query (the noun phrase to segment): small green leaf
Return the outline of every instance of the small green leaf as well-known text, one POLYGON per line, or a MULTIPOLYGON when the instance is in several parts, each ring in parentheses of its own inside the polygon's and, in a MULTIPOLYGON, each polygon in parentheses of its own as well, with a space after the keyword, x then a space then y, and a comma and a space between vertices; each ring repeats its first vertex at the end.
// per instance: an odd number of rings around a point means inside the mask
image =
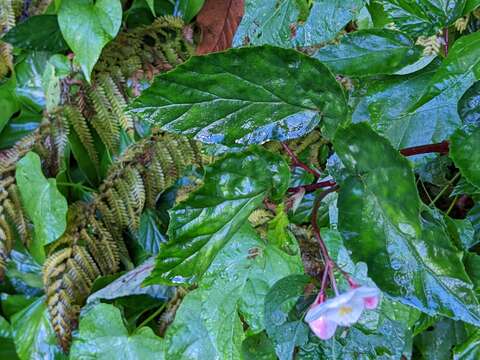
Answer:
POLYGON ((147 209, 147 210, 143 212, 140 218, 140 226, 136 238, 138 243, 142 248, 145 251, 150 254, 158 254, 161 244, 167 242, 166 236, 160 231, 161 221, 157 212, 151 209, 147 209))
POLYGON ((464 343, 456 346, 453 350, 453 360, 475 360, 480 358, 480 330, 477 329, 464 343))
POLYGON ((12 333, 18 356, 21 360, 42 359, 67 359, 58 345, 54 331, 50 323, 45 297, 39 298, 29 306, 12 317, 11 325, 12 333))
POLYGON ((469 133, 464 130, 460 129, 455 132, 450 139, 450 156, 461 173, 470 183, 477 187, 480 187, 480 126, 469 133))
POLYGON ((230 146, 245 145, 264 142, 270 140, 285 140, 302 136, 309 132, 323 119, 327 128, 327 136, 332 136, 337 125, 345 121, 347 116, 346 100, 342 89, 326 66, 318 61, 296 51, 265 46, 257 48, 244 48, 192 58, 187 62, 170 72, 164 73, 157 77, 153 85, 142 93, 131 106, 131 111, 139 115, 146 121, 160 125, 164 130, 185 135, 207 143, 218 143, 230 146))
POLYGON ((27 214, 34 224, 35 232, 35 242, 38 242, 39 246, 44 246, 58 239, 64 233, 66 226, 66 217, 68 206, 66 200, 57 188, 55 179, 46 179, 42 172, 40 158, 35 152, 30 152, 18 162, 16 172, 16 179, 20 193, 22 202, 27 214))
POLYGON ((205 0, 178 0, 176 7, 176 16, 182 17, 187 24, 196 16, 203 6, 205 0))
POLYGON ((420 202, 411 165, 386 140, 375 133, 366 124, 357 124, 338 131, 334 141, 335 148, 350 175, 341 182, 338 202, 339 214, 339 228, 345 241, 345 246, 352 251, 353 260, 367 262, 370 276, 381 289, 400 302, 417 308, 430 315, 442 315, 474 324, 480 324, 480 308, 471 283, 461 261, 461 255, 451 243, 444 223, 438 214, 423 211, 420 218, 420 202))
POLYGON ((116 36, 120 28, 122 16, 122 9, 120 0, 62 0, 58 15, 58 22, 63 36, 68 44, 75 54, 75 59, 79 64, 87 80, 90 81, 90 76, 94 66, 98 59, 104 46, 116 36))
POLYGON ((300 346, 306 343, 308 339, 309 329, 307 324, 299 317, 295 315, 293 320, 290 315, 290 311, 295 312, 294 308, 297 301, 304 293, 304 288, 310 281, 309 277, 302 275, 291 275, 282 279, 275 283, 268 293, 265 299, 265 326, 268 334, 275 346, 276 353, 280 360, 288 360, 292 358, 296 346, 300 346))
POLYGON ((455 219, 445 216, 447 227, 451 237, 455 242, 458 248, 467 251, 475 245, 476 245, 478 240, 475 237, 475 230, 470 220, 466 219, 455 219))
POLYGON ((259 2, 255 0, 245 0, 245 13, 235 35, 233 43, 235 47, 246 45, 263 45, 267 44, 285 47, 302 47, 316 45, 327 42, 335 38, 348 23, 357 16, 364 5, 363 0, 313 0, 311 10, 307 1, 303 0, 266 0, 259 2))
POLYGON ((265 332, 261 332, 261 333, 250 336, 246 338, 242 344, 242 351, 241 355, 243 360, 277 360, 274 347, 271 341, 267 336, 265 332))
POLYGON ((147 4, 149 7, 151 11, 154 16, 156 15, 155 12, 155 3, 154 5, 155 0, 146 0, 147 4))
POLYGON ((362 77, 383 74, 392 74, 406 66, 415 62, 421 57, 422 51, 420 47, 415 45, 413 41, 403 33, 396 31, 384 29, 370 29, 353 32, 342 37, 339 44, 328 45, 318 50, 313 56, 330 67, 334 72, 345 75, 362 77))
POLYGON ((39 15, 29 17, 24 21, 20 23, 10 30, 2 39, 17 48, 36 51, 48 51, 54 53, 61 53, 68 49, 68 46, 64 39, 60 30, 56 15, 39 15))
POLYGON ((241 317, 253 333, 258 333, 264 329, 264 318, 263 313, 265 297, 270 287, 279 279, 285 276, 303 271, 299 256, 289 256, 273 244, 266 244, 248 224, 239 230, 228 244, 218 254, 212 264, 199 283, 197 289, 187 294, 176 314, 175 320, 168 330, 166 336, 167 359, 240 359, 244 334, 241 317))
POLYGON ((266 196, 270 195, 275 199, 281 198, 287 189, 289 180, 289 169, 287 163, 280 157, 260 148, 256 148, 245 152, 228 155, 207 168, 203 186, 191 194, 187 200, 174 207, 170 212, 171 221, 168 230, 169 242, 161 246, 154 270, 146 282, 147 284, 160 283, 193 283, 199 280, 201 276, 207 269, 215 256, 238 230, 248 218, 252 211, 259 207, 266 196))
POLYGON ((467 14, 472 11, 479 7, 480 7, 480 0, 466 0, 466 2, 464 10, 464 14, 467 14))
POLYGON ((45 95, 45 107, 48 113, 53 113, 57 110, 60 103, 60 98, 61 94, 60 83, 59 79, 55 73, 55 69, 54 65, 48 62, 42 77, 42 84, 45 95))
POLYGON ((445 1, 443 0, 416 1, 406 0, 382 0, 385 11, 390 19, 402 30, 413 35, 433 35, 442 29, 449 26, 457 19, 462 16, 466 0, 445 1))
POLYGON ((70 359, 81 359, 94 358, 100 360, 108 360, 120 357, 125 360, 142 360, 154 357, 159 360, 165 359, 164 354, 164 341, 155 335, 151 329, 147 327, 142 327, 130 335, 125 326, 119 309, 109 304, 98 304, 92 308, 81 317, 80 322, 78 335, 74 337, 70 354, 70 359))

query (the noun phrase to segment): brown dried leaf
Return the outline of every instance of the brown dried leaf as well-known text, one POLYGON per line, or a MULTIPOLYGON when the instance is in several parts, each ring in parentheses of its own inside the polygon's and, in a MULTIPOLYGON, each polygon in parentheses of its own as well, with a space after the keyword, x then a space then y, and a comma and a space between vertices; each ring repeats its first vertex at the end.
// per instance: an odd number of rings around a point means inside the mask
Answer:
POLYGON ((242 18, 244 11, 244 0, 207 0, 197 17, 197 24, 200 28, 202 32, 202 39, 197 49, 197 54, 205 54, 224 50, 230 48, 236 30, 242 18))

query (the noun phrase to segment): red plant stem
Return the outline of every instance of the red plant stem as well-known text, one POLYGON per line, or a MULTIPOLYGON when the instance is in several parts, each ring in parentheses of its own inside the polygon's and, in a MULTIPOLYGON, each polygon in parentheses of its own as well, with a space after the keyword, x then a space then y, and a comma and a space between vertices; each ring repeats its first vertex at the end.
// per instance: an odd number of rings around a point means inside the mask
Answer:
MULTIPOLYGON (((414 147, 405 148, 400 150, 400 153, 405 156, 411 156, 429 153, 433 153, 448 154, 449 150, 449 141, 444 141, 439 143, 423 145, 414 147)), ((295 193, 303 189, 304 189, 306 193, 315 191, 319 189, 334 186, 337 184, 334 181, 328 180, 327 181, 317 182, 311 184, 288 188, 290 189, 286 190, 291 193, 295 193)))
POLYGON ((287 144, 283 143, 282 144, 282 145, 284 149, 290 157, 292 160, 292 165, 295 167, 299 167, 310 173, 316 178, 320 178, 321 174, 317 171, 313 169, 301 161, 295 154, 288 146, 287 144))
POLYGON ((429 153, 434 153, 447 154, 449 151, 449 145, 448 141, 444 141, 440 143, 424 145, 402 149, 400 151, 401 154, 405 156, 410 156, 429 153))

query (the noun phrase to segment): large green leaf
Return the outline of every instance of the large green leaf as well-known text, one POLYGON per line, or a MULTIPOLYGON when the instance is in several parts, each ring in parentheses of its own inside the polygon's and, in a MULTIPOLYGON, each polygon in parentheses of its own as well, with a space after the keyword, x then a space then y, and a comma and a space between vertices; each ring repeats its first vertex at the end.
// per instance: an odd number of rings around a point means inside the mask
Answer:
POLYGON ((451 24, 458 18, 462 16, 466 0, 444 1, 446 0, 431 0, 427 1, 423 0, 418 1, 404 0, 382 0, 385 11, 390 19, 401 29, 411 34, 420 35, 432 35, 451 24))
POLYGON ((392 74, 406 66, 411 64, 419 60, 422 54, 421 48, 414 43, 410 38, 401 32, 384 29, 370 29, 353 32, 342 37, 339 44, 328 45, 319 49, 313 56, 329 66, 335 72, 340 74, 352 76, 368 76, 382 74, 392 74))
POLYGON ((437 98, 443 99, 446 93, 456 103, 461 97, 476 81, 480 79, 480 32, 476 32, 472 34, 464 36, 458 39, 451 48, 446 59, 442 63, 432 78, 427 88, 417 103, 412 107, 411 111, 418 109, 425 104, 437 98))
POLYGON ((458 102, 458 110, 460 117, 465 124, 477 125, 480 126, 480 81, 478 81, 469 88, 458 102))
POLYGON ((474 10, 478 7, 480 7, 480 0, 466 0, 464 11, 464 14, 468 14, 470 12, 474 10))
POLYGON ((295 315, 298 315, 295 311, 295 305, 299 297, 303 295, 305 286, 311 281, 306 275, 289 275, 276 282, 267 295, 265 299, 265 326, 269 336, 275 344, 276 353, 280 360, 287 360, 291 359, 295 349, 298 346, 304 345, 308 340, 309 329, 307 324, 302 319, 295 315), (290 315, 293 311, 294 316, 290 315))
POLYGON ((169 242, 161 246, 157 257, 156 266, 151 276, 147 280, 147 284, 158 283, 195 283, 207 269, 215 256, 238 230, 247 219, 251 212, 260 206, 266 196, 271 195, 276 199, 281 198, 287 189, 289 178, 289 169, 287 163, 280 157, 259 148, 239 153, 228 155, 207 168, 203 186, 189 196, 187 200, 174 207, 170 212, 171 219, 168 230, 169 242))
POLYGON ((57 344, 57 339, 50 323, 45 297, 39 298, 29 306, 12 317, 11 326, 12 333, 18 356, 22 360, 51 359, 66 359, 62 351, 57 344))
POLYGON ((338 131, 334 141, 334 146, 346 169, 348 175, 346 179, 342 180, 338 202, 339 214, 339 227, 354 260, 367 262, 369 275, 381 289, 400 302, 415 307, 431 315, 439 314, 478 325, 480 321, 480 309, 470 280, 466 273, 461 260, 461 256, 451 242, 445 226, 440 217, 425 211, 421 220, 420 215, 420 201, 416 190, 414 174, 408 160, 404 158, 383 138, 378 135, 365 124, 357 124, 338 131))
POLYGON ((74 337, 70 354, 70 359, 81 359, 94 358, 100 360, 108 360, 116 358, 120 358, 124 360, 142 360, 151 358, 160 359, 164 359, 164 343, 162 339, 156 336, 150 328, 144 327, 136 330, 133 334, 129 334, 123 322, 120 310, 109 304, 98 304, 81 317, 78 335, 74 337))
POLYGON ((49 51, 54 53, 66 51, 69 48, 65 41, 60 30, 56 15, 39 15, 37 16, 32 16, 20 23, 8 32, 1 40, 8 42, 17 48, 38 51, 49 51))
POLYGON ((43 175, 39 156, 35 152, 30 152, 18 162, 16 170, 16 179, 20 193, 22 202, 27 214, 34 224, 35 232, 35 240, 41 246, 46 245, 58 239, 64 233, 66 226, 66 217, 68 208, 67 201, 57 188, 55 179, 48 179, 43 175))
POLYGON ((236 47, 248 44, 255 45, 262 45, 267 44, 285 47, 310 46, 326 42, 336 37, 349 21, 357 16, 364 4, 362 0, 313 0, 310 11, 306 0, 266 0, 260 2, 256 0, 245 0, 245 13, 234 37, 233 45, 236 47))
POLYGON ((450 139, 450 156, 464 177, 472 184, 480 188, 480 126, 469 133, 461 129, 457 130, 450 139))
POLYGON ((299 273, 303 270, 299 255, 289 256, 273 244, 266 244, 249 225, 244 225, 235 235, 229 243, 218 255, 199 283, 198 288, 186 296, 176 314, 175 320, 166 334, 167 348, 166 359, 209 359, 213 360, 240 359, 242 342, 245 337, 240 316, 253 332, 260 332, 264 329, 263 310, 265 297, 269 289, 278 279, 293 273, 299 273))
POLYGON ((360 100, 352 115, 353 122, 367 121, 378 131, 387 137, 396 149, 400 148, 440 142, 446 139, 460 126, 461 122, 456 107, 460 92, 453 88, 432 99, 415 110, 411 110, 418 100, 419 96, 427 87, 432 76, 435 72, 435 63, 427 68, 419 72, 405 76, 392 76, 368 82, 364 85, 365 89, 361 94, 360 100))
POLYGON ((200 57, 194 57, 174 70, 157 77, 153 85, 135 100, 131 108, 146 121, 161 125, 164 130, 182 134, 207 143, 219 143, 229 146, 237 146, 243 144, 262 143, 269 140, 285 140, 302 136, 310 131, 323 119, 331 136, 338 124, 345 121, 347 113, 345 97, 342 89, 325 65, 296 51, 266 46, 255 48, 242 48, 200 57))
POLYGON ((86 78, 90 81, 91 72, 101 53, 102 48, 111 40, 115 37, 120 28, 122 17, 122 8, 120 0, 62 0, 58 15, 58 22, 63 36, 68 44, 75 54, 75 58, 82 70, 86 78))

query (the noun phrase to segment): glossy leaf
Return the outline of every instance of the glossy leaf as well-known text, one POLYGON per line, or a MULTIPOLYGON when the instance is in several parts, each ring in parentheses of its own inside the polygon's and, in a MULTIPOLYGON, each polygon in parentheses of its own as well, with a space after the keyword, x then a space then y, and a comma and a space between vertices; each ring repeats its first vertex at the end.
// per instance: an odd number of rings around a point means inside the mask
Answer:
POLYGON ((462 123, 457 111, 456 106, 460 92, 453 88, 432 99, 415 110, 411 110, 418 100, 420 94, 424 92, 435 72, 436 65, 433 64, 420 72, 404 76, 394 76, 368 82, 364 85, 365 89, 352 115, 353 122, 368 121, 373 128, 389 139, 393 146, 398 149, 408 147, 440 142, 448 138, 462 123))
POLYGON ((289 169, 287 163, 280 157, 259 148, 239 153, 228 155, 207 168, 203 186, 191 194, 188 199, 174 207, 170 212, 171 221, 168 230, 169 242, 161 246, 154 271, 147 280, 146 284, 161 283, 193 283, 199 280, 202 274, 206 271, 214 257, 225 245, 244 223, 253 210, 260 206, 263 200, 267 195, 271 195, 274 199, 279 199, 286 191, 289 180, 289 169))
POLYGON ((157 212, 148 208, 147 210, 143 212, 140 218, 140 226, 136 238, 137 242, 141 247, 145 251, 150 254, 158 254, 161 244, 167 242, 166 236, 160 231, 160 227, 162 223, 157 212))
POLYGON ((56 15, 39 15, 37 16, 31 16, 24 21, 18 24, 5 35, 1 40, 8 42, 17 48, 36 51, 49 51, 53 53, 59 53, 69 49, 65 41, 60 30, 56 15))
POLYGON ((162 339, 155 335, 150 328, 144 327, 136 330, 133 334, 129 334, 123 322, 120 310, 109 304, 98 304, 91 309, 81 317, 78 334, 74 339, 70 353, 70 358, 73 359, 96 358, 94 359, 105 360, 120 357, 125 360, 141 360, 153 357, 160 360, 165 359, 164 354, 164 343, 162 339))
POLYGON ((462 16, 466 0, 447 1, 441 0, 420 1, 400 0, 382 0, 385 11, 390 19, 401 29, 413 35, 432 35, 444 28, 449 26, 457 19, 462 16))
POLYGON ((456 346, 453 350, 453 360, 474 360, 480 358, 480 330, 477 329, 464 343, 456 346))
POLYGON ((465 92, 475 83, 475 81, 480 79, 480 31, 460 38, 459 38, 450 49, 447 57, 442 63, 431 79, 429 84, 419 101, 412 107, 411 112, 417 109, 436 98, 443 98, 447 93, 456 103, 460 99, 465 92))
POLYGON ((158 76, 153 85, 134 101, 131 110, 145 120, 159 125, 166 131, 179 133, 207 143, 218 143, 230 146, 245 145, 264 142, 272 139, 281 141, 302 136, 309 132, 323 119, 327 128, 327 135, 331 136, 338 125, 346 120, 347 112, 345 97, 340 86, 327 68, 318 61, 293 50, 265 46, 257 48, 242 48, 200 57, 195 57, 172 71, 158 76))
POLYGON ((15 87, 16 83, 14 77, 13 77, 0 85, 0 132, 4 129, 13 114, 19 110, 19 106, 18 101, 15 95, 15 87))
POLYGON ((475 237, 475 230, 470 220, 466 219, 454 219, 447 216, 446 215, 445 219, 447 226, 449 232, 451 237, 455 242, 458 248, 467 251, 475 245, 476 245, 478 240, 475 237))
POLYGON ((255 0, 245 0, 245 14, 235 35, 233 46, 252 45, 262 45, 267 44, 285 47, 300 47, 316 45, 326 42, 335 38, 348 23, 358 15, 364 4, 362 0, 312 0, 312 9, 308 7, 307 0, 283 0, 279 1, 269 0, 259 2, 255 0))
POLYGON ((333 44, 320 48, 314 55, 314 57, 326 64, 336 73, 351 76, 357 76, 361 77, 382 74, 392 74, 408 65, 413 63, 420 59, 422 53, 422 49, 414 44, 414 41, 404 34, 400 32, 386 29, 370 29, 353 32, 342 37, 339 44, 333 44))
POLYGON ((45 297, 41 297, 29 306, 12 317, 11 324, 12 333, 18 356, 22 360, 47 359, 66 359, 57 343, 57 339, 50 323, 49 317, 45 301, 45 297))
POLYGON ((301 319, 296 318, 292 319, 289 315, 296 303, 299 297, 303 295, 305 286, 310 282, 309 278, 303 275, 290 275, 278 281, 270 290, 265 299, 265 326, 268 334, 274 343, 277 355, 280 360, 287 360, 292 358, 296 346, 304 345, 308 339, 308 335, 310 331, 307 324, 301 319))
POLYGON ((239 359, 242 348, 242 342, 245 337, 240 316, 251 328, 252 332, 260 332, 264 329, 263 313, 264 299, 270 287, 279 279, 290 274, 300 272, 302 268, 299 256, 289 256, 274 245, 264 243, 250 226, 246 225, 240 229, 224 249, 220 251, 212 264, 199 283, 197 288, 186 296, 176 314, 175 321, 168 330, 166 336, 167 348, 166 359, 239 359))
POLYGON ((183 18, 186 23, 188 23, 195 17, 202 7, 205 1, 206 0, 178 0, 176 6, 175 11, 175 15, 183 18))
POLYGON ((478 151, 480 148, 480 126, 469 133, 460 129, 456 131, 450 139, 450 156, 461 173, 470 183, 477 187, 480 187, 480 152, 478 151))
POLYGON ((63 36, 68 44, 75 54, 75 59, 80 66, 87 80, 90 81, 90 77, 92 70, 100 55, 102 48, 117 35, 121 24, 122 14, 121 2, 118 0, 62 0, 58 15, 58 22, 63 36))
POLYGON ((467 335, 464 324, 460 322, 453 321, 449 319, 442 319, 433 325, 433 328, 423 332, 415 338, 415 344, 425 360, 448 360, 452 359, 453 352, 453 348, 455 345, 463 343, 466 339, 467 335))
POLYGON ((468 89, 459 101, 458 106, 458 111, 461 118, 464 123, 468 125, 480 125, 480 81, 478 81, 468 89))
POLYGON ((35 152, 30 152, 18 162, 16 172, 16 178, 22 201, 24 207, 35 228, 35 239, 41 246, 46 245, 58 239, 64 233, 66 226, 66 217, 68 208, 66 200, 57 188, 55 179, 48 179, 43 175, 39 156, 35 152))
POLYGON ((369 275, 381 289, 400 302, 417 308, 430 315, 442 315, 474 324, 480 324, 480 307, 473 291, 473 286, 464 269, 460 255, 451 243, 444 224, 435 214, 425 213, 420 222, 420 203, 411 166, 385 139, 377 135, 365 123, 338 130, 334 143, 335 148, 350 175, 341 182, 338 202, 339 214, 339 228, 345 240, 345 246, 352 251, 353 261, 365 261, 369 269, 369 275))
POLYGON ((464 14, 467 14, 472 11, 479 7, 480 7, 480 0, 466 0, 464 11, 464 14))

